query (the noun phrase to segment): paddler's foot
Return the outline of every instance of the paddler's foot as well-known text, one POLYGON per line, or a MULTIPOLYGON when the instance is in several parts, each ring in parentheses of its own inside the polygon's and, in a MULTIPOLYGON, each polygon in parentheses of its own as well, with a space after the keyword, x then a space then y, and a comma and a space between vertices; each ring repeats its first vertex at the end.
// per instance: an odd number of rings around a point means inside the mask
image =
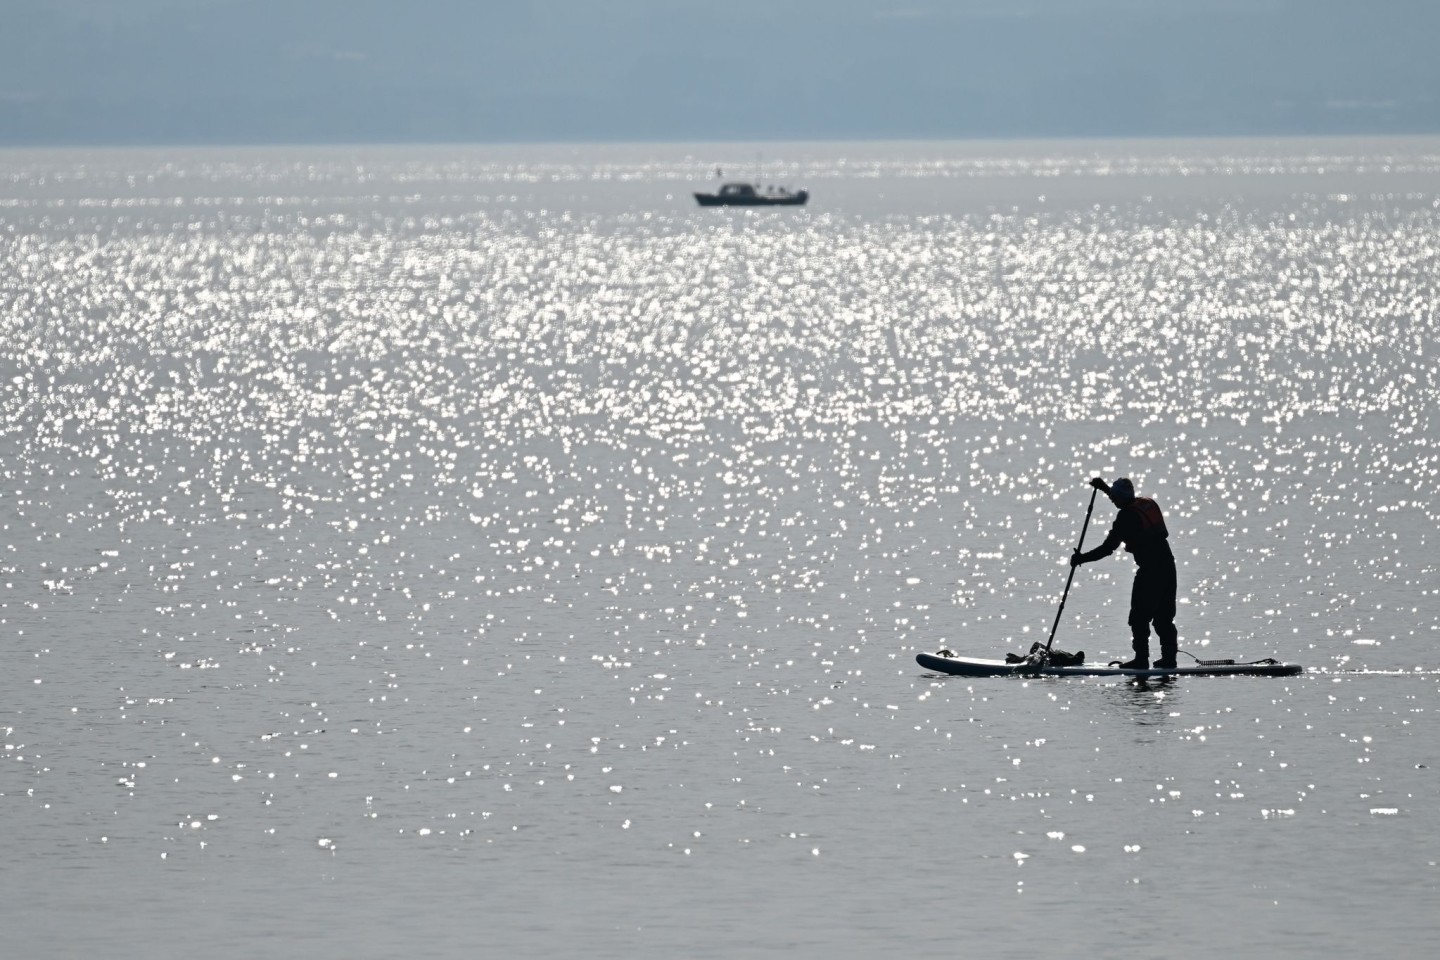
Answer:
POLYGON ((1129 661, 1120 663, 1117 666, 1122 669, 1131 669, 1142 670, 1149 669, 1148 658, 1138 656, 1129 661))
POLYGON ((1169 656, 1161 658, 1153 662, 1153 668, 1158 669, 1177 669, 1177 663, 1174 656, 1169 656))

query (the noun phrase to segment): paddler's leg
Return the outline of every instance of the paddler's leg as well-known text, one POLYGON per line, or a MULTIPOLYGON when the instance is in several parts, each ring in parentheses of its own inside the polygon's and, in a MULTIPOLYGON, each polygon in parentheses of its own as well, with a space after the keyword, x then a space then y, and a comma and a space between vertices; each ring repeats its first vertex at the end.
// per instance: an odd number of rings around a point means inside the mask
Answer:
POLYGON ((1150 665, 1149 652, 1149 622, 1152 616, 1150 599, 1152 595, 1147 582, 1148 578, 1145 570, 1142 568, 1137 571, 1132 587, 1130 611, 1128 621, 1132 634, 1132 649, 1135 655, 1131 661, 1120 664, 1123 669, 1148 669, 1150 665))
POLYGON ((1153 615, 1154 628, 1160 643, 1161 658, 1154 663, 1155 668, 1172 669, 1177 666, 1176 658, 1178 651, 1178 631, 1174 624, 1176 612, 1176 573, 1172 563, 1168 568, 1157 572, 1154 585, 1155 589, 1153 615))

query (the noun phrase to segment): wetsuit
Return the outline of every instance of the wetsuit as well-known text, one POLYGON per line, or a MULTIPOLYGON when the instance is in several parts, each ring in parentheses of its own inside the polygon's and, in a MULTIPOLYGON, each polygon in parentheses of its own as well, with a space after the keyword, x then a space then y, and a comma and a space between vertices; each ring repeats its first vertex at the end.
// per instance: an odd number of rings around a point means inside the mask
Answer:
POLYGON ((1123 543, 1127 552, 1132 553, 1137 563, 1137 571, 1133 584, 1128 622, 1132 632, 1132 644, 1137 660, 1148 662, 1150 623, 1160 641, 1162 661, 1173 662, 1177 652, 1178 631, 1175 626, 1177 583, 1175 561, 1168 543, 1168 534, 1161 511, 1155 501, 1146 497, 1137 497, 1119 509, 1109 534, 1099 546, 1079 555, 1079 562, 1086 563, 1109 556, 1123 543))

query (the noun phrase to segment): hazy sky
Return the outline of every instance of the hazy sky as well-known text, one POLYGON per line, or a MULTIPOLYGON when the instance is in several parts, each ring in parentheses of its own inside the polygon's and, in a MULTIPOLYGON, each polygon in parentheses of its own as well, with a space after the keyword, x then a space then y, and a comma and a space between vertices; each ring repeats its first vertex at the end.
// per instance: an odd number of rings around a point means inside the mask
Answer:
POLYGON ((1440 132, 1440 0, 618 0, 0 0, 0 144, 940 138, 1440 132))

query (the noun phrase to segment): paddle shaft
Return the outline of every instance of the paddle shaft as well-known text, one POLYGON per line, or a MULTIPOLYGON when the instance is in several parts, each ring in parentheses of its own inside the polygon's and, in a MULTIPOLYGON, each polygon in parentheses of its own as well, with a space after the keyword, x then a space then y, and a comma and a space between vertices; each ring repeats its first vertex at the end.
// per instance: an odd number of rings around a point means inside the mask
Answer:
MULTIPOLYGON (((1077 567, 1072 564, 1052 628, 1044 650, 1044 655, 1048 657, 1055 637, 1075 571, 1077 567)), ((1098 488, 1093 488, 1076 551, 1077 553, 1082 548, 1091 517, 1098 488)))

